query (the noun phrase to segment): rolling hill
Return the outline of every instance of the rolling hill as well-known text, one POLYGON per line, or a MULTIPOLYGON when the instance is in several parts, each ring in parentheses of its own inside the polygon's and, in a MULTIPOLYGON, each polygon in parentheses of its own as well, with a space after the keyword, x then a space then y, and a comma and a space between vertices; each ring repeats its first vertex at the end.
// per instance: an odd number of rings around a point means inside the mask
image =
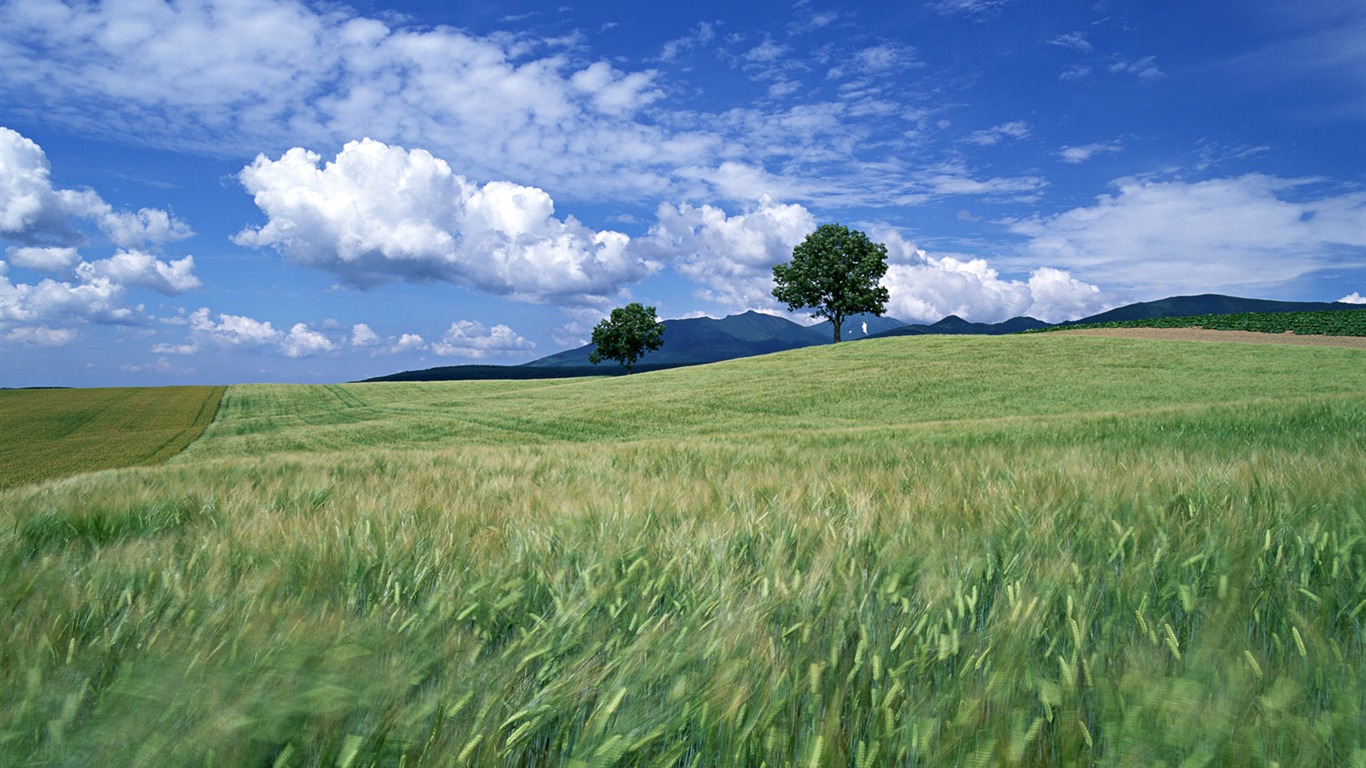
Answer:
MULTIPOLYGON (((998 323, 977 323, 952 315, 930 325, 906 323, 895 318, 859 315, 847 319, 842 330, 843 340, 910 335, 1001 335, 1048 327, 1155 318, 1250 313, 1320 311, 1361 309, 1356 305, 1334 302, 1290 302, 1204 294, 1130 304, 1074 321, 1052 324, 1030 317, 1017 317, 998 323)), ((663 348, 646 356, 634 369, 640 372, 723 361, 830 343, 832 334, 827 321, 807 327, 781 317, 750 311, 721 319, 693 318, 666 320, 663 348)), ((592 365, 588 360, 591 343, 516 366, 452 366, 400 372, 366 381, 413 381, 553 378, 621 374, 621 367, 613 364, 592 365)))

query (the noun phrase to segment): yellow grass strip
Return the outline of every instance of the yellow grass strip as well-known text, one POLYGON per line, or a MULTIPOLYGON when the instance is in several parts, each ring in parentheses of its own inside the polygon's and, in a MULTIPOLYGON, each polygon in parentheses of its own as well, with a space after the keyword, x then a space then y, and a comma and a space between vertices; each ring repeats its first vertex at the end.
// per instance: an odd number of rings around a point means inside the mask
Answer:
POLYGON ((0 489, 13 487, 97 470, 158 464, 175 455, 200 436, 215 417, 224 387, 191 387, 22 390, 0 390, 0 433, 5 439, 0 444, 0 489))

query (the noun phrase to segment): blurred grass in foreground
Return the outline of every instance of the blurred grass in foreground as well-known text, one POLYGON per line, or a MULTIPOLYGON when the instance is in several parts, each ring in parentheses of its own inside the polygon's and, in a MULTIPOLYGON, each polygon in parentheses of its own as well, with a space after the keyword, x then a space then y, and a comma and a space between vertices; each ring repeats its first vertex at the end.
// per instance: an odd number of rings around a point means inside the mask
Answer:
POLYGON ((1009 336, 996 339, 864 342, 701 368, 592 381, 232 388, 207 436, 167 466, 94 474, 0 493, 0 598, 9 613, 9 634, 0 645, 0 763, 19 765, 663 765, 1359 765, 1366 760, 1366 440, 1366 368, 1355 350, 1009 336))

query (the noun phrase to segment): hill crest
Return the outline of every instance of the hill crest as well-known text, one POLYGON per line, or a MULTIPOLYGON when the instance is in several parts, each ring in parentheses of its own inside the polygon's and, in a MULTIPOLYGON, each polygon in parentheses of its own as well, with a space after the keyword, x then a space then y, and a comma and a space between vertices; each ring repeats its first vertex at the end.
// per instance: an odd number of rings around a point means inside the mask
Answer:
MULTIPOLYGON (((1036 329, 1105 322, 1184 316, 1276 312, 1359 310, 1361 306, 1336 302, 1290 302, 1209 294, 1172 297, 1122 306, 1074 321, 1049 323, 1030 317, 1015 317, 999 323, 975 323, 952 314, 933 324, 913 324, 885 316, 857 315, 847 319, 842 329, 843 340, 913 335, 1001 335, 1036 329)), ((781 317, 751 310, 719 319, 704 317, 665 320, 664 344, 658 351, 650 353, 634 369, 640 372, 722 361, 832 343, 829 322, 806 326, 781 317)), ((594 366, 588 360, 591 343, 515 366, 466 365, 400 372, 366 381, 423 381, 469 379, 532 379, 621 374, 620 366, 605 364, 594 366)))

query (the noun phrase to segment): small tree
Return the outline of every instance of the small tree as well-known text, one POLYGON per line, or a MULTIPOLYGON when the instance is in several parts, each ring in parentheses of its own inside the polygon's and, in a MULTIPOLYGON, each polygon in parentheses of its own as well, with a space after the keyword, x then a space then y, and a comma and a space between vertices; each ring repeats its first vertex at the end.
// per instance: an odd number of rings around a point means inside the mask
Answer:
POLYGON ((812 309, 811 316, 828 318, 833 327, 834 342, 840 342, 843 319, 858 313, 871 313, 881 317, 890 293, 879 283, 887 270, 885 245, 872 242, 865 233, 836 224, 824 224, 794 248, 792 262, 773 267, 775 297, 788 305, 789 310, 812 309))
POLYGON ((664 327, 657 319, 655 307, 646 307, 634 302, 624 307, 613 309, 609 318, 602 321, 593 329, 591 339, 596 348, 589 354, 589 361, 595 365, 605 360, 618 360, 630 375, 632 366, 647 352, 660 349, 664 327))

